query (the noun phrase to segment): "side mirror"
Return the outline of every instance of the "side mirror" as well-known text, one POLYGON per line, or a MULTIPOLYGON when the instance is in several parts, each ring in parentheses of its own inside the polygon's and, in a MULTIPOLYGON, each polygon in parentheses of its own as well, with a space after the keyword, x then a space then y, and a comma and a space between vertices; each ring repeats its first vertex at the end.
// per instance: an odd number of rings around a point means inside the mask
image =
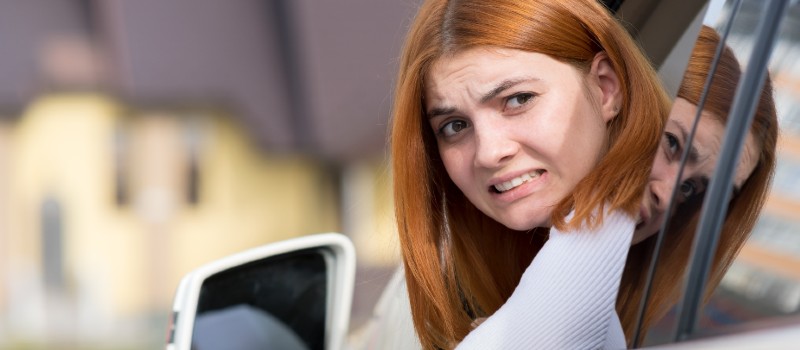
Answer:
POLYGON ((278 242, 248 250, 211 262, 188 273, 181 281, 176 292, 167 338, 166 350, 243 349, 341 349, 348 329, 355 270, 355 251, 348 237, 335 233, 324 233, 278 242))

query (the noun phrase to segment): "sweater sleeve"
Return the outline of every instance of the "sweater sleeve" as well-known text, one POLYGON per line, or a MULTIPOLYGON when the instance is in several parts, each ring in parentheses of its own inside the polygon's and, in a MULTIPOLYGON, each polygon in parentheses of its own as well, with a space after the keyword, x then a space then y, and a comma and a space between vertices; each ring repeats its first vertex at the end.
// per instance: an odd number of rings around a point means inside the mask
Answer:
POLYGON ((624 266, 635 226, 635 220, 619 210, 605 214, 602 226, 592 230, 584 229, 567 232, 551 229, 550 237, 524 273, 518 286, 505 304, 473 331, 459 344, 458 349, 595 349, 609 347, 625 347, 625 344, 607 344, 609 329, 615 320, 615 303, 624 266))

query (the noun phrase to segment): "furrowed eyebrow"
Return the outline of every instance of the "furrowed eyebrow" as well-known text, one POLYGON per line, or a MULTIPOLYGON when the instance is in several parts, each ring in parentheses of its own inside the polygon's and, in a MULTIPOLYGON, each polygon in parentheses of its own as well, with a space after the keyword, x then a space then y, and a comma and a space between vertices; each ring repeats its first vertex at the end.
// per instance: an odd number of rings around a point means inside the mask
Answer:
POLYGON ((446 115, 454 113, 457 109, 454 107, 438 107, 432 109, 426 113, 428 118, 433 118, 442 115, 446 115))
MULTIPOLYGON (((509 89, 521 83, 529 81, 535 81, 540 79, 527 77, 521 77, 523 78, 509 79, 503 81, 490 91, 482 96, 479 101, 483 105, 504 91, 509 89)), ((458 108, 452 107, 436 107, 429 110, 426 114, 429 119, 439 116, 444 115, 452 114, 456 112, 458 108)))
POLYGON ((691 146, 690 149, 688 159, 688 161, 694 163, 698 163, 700 158, 700 156, 698 150, 693 146, 691 146))
POLYGON ((514 79, 506 80, 502 82, 496 87, 481 97, 480 102, 482 104, 484 104, 498 95, 504 91, 514 86, 526 81, 531 80, 535 80, 528 78, 520 78, 514 79))
MULTIPOLYGON (((698 163, 700 158, 699 152, 695 146, 692 143, 689 148, 688 162, 693 163, 698 163)), ((685 126, 678 122, 674 122, 680 130, 684 141, 684 148, 689 133, 685 126)))

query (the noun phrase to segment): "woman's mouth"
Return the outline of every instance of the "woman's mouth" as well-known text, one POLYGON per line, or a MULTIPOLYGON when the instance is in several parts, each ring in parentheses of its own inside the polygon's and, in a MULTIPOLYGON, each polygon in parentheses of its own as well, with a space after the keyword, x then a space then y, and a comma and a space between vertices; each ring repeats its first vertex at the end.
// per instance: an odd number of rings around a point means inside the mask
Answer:
POLYGON ((503 193, 507 191, 511 190, 525 183, 540 177, 544 170, 535 170, 499 184, 492 186, 493 190, 497 193, 503 193))

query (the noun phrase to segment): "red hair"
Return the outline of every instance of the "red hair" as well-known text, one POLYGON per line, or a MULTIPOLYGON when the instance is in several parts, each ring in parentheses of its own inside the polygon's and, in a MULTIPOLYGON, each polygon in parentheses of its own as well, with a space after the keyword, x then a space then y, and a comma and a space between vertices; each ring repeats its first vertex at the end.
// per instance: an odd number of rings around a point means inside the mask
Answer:
POLYGON ((423 107, 424 77, 436 59, 473 47, 490 46, 542 53, 587 73, 595 54, 605 52, 620 81, 622 101, 621 112, 608 126, 608 150, 600 162, 552 212, 552 221, 556 227, 565 229, 585 223, 600 224, 603 218, 592 219, 591 215, 597 208, 620 209, 632 214, 639 207, 644 187, 669 109, 669 102, 652 67, 628 34, 605 8, 596 1, 430 0, 422 5, 410 29, 403 51, 395 90, 391 142, 396 217, 415 329, 424 348, 450 348, 469 332, 472 319, 493 314, 511 294, 525 269, 545 241, 546 228, 524 233, 511 230, 488 217, 473 206, 450 180, 439 157, 434 135, 427 124, 423 107), (575 211, 574 220, 566 224, 563 217, 571 210, 575 211))

